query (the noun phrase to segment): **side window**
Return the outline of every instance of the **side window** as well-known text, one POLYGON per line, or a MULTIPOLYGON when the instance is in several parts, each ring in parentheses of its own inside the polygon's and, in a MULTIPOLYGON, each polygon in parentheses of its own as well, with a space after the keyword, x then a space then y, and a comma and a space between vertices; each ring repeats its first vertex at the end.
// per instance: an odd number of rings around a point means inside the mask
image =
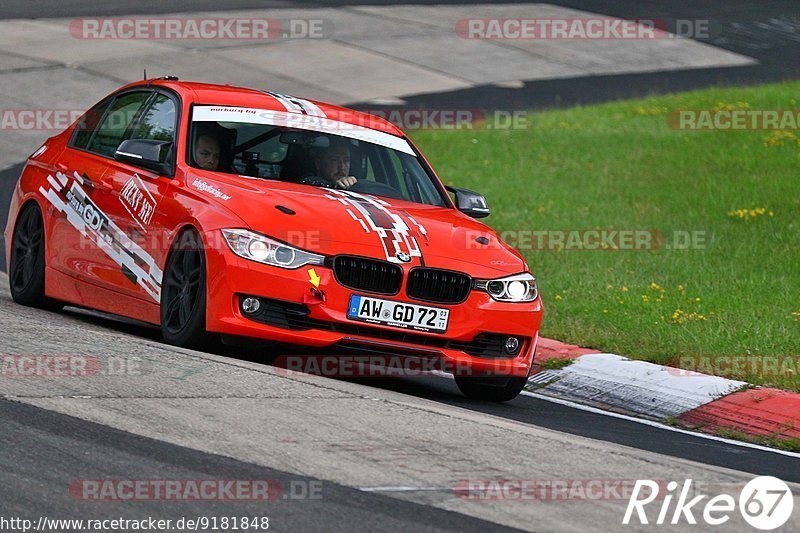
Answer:
POLYGON ((76 126, 70 146, 77 148, 81 148, 85 149, 91 137, 103 116, 106 110, 113 100, 113 98, 108 98, 103 100, 94 106, 82 116, 77 126, 76 126))
POLYGON ((406 175, 402 163, 399 158, 398 153, 392 150, 388 152, 388 158, 394 170, 394 176, 396 176, 396 183, 391 184, 400 190, 406 198, 412 198, 416 200, 419 196, 413 193, 417 192, 410 190, 406 181, 406 175))
POLYGON ((105 117, 85 149, 112 158, 118 146, 124 138, 127 130, 140 109, 151 94, 151 92, 135 92, 123 94, 115 99, 105 117))
POLYGON ((393 159, 396 158, 402 169, 402 176, 410 196, 416 201, 432 205, 443 206, 443 200, 432 180, 426 173, 415 157, 409 154, 393 151, 393 159))
POLYGON ((371 150, 368 160, 368 169, 367 178, 374 181, 378 181, 390 186, 403 193, 404 197, 409 198, 407 186, 403 178, 403 171, 402 164, 397 157, 397 153, 393 150, 371 150))
POLYGON ((365 177, 365 179, 371 181, 375 181, 375 172, 372 163, 372 157, 367 158, 367 171, 365 177))
POLYGON ((364 175, 364 178, 370 181, 386 182, 386 178, 383 164, 380 160, 379 151, 373 146, 369 145, 365 145, 364 154, 366 157, 365 166, 366 164, 366 171, 364 175))
MULTIPOLYGON (((152 102, 147 110, 143 114, 130 138, 135 139, 152 140, 174 142, 175 138, 176 124, 176 109, 174 101, 166 95, 159 94, 152 102)), ((172 146, 173 145, 165 145, 160 154, 160 162, 164 162, 172 146)))

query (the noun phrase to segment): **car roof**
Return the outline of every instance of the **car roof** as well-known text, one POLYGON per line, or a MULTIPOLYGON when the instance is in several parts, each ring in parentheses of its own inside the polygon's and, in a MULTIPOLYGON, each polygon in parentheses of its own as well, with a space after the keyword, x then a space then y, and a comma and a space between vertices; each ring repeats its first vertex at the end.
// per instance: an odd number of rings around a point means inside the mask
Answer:
MULTIPOLYGON (((297 97, 268 92, 268 89, 255 89, 226 85, 164 79, 150 79, 129 84, 125 88, 140 86, 158 86, 171 89, 179 93, 185 99, 187 98, 195 104, 243 107, 250 107, 278 111, 287 111, 284 97, 297 99, 297 97)), ((326 117, 346 123, 365 127, 400 137, 404 137, 403 132, 392 123, 380 117, 335 105, 300 97, 300 99, 310 102, 320 109, 326 117)))

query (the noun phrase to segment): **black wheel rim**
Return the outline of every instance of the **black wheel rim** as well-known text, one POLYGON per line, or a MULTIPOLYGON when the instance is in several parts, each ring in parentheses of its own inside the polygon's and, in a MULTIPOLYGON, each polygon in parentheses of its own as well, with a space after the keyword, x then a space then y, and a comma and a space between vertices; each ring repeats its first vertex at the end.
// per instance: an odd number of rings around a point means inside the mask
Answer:
POLYGON ((28 208, 19 220, 15 229, 12 248, 13 261, 11 274, 12 278, 12 289, 17 293, 24 291, 34 278, 35 274, 36 263, 40 253, 40 249, 43 244, 43 223, 37 210, 33 208, 28 208))
POLYGON ((167 331, 174 334, 183 330, 194 315, 198 304, 203 273, 201 252, 197 250, 180 250, 174 252, 171 268, 168 269, 164 286, 164 302, 165 308, 163 321, 167 331))

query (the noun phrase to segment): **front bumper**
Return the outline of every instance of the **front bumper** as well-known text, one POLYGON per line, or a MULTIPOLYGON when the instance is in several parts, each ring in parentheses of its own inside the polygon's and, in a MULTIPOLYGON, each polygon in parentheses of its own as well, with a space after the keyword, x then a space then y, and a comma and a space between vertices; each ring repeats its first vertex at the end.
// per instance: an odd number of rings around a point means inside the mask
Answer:
POLYGON ((383 353, 441 359, 443 370, 478 375, 502 375, 527 376, 532 364, 542 313, 541 299, 528 303, 508 303, 495 301, 485 292, 472 291, 463 303, 448 305, 412 300, 406 296, 405 279, 399 293, 393 296, 378 295, 346 288, 335 280, 332 270, 324 266, 304 267, 294 270, 288 270, 257 263, 240 258, 227 249, 208 250, 207 329, 211 332, 302 346, 334 350, 345 347, 383 353), (450 309, 448 328, 445 333, 431 333, 354 321, 346 316, 351 294, 361 294, 379 298, 450 309), (265 315, 245 315, 241 308, 241 298, 253 295, 277 307, 265 315), (487 343, 496 345, 496 335, 514 336, 524 340, 516 355, 507 355, 495 349, 483 349, 487 343), (283 320, 280 309, 290 309, 289 320, 283 320), (311 268, 318 279, 318 287, 312 284, 311 268))

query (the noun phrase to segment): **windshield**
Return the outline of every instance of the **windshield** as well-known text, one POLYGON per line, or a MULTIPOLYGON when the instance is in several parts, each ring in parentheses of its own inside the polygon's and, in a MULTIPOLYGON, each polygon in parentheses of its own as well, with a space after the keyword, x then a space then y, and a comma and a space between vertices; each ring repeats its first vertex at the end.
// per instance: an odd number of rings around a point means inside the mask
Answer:
POLYGON ((194 109, 190 136, 189 165, 207 170, 259 178, 292 182, 310 186, 343 189, 430 205, 446 206, 443 195, 425 170, 408 142, 401 138, 371 129, 327 119, 291 113, 243 108, 201 106, 194 109))

